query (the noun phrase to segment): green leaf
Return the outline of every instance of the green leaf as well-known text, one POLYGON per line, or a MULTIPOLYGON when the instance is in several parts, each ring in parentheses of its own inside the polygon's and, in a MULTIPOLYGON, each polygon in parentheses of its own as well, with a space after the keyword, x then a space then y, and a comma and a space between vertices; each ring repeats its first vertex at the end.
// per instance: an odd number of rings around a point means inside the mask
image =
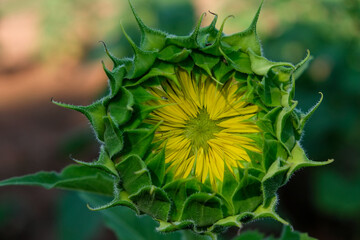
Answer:
POLYGON ((246 51, 250 50, 254 52, 259 55, 261 55, 261 45, 256 32, 256 27, 257 23, 263 3, 263 1, 262 1, 257 11, 249 28, 242 32, 229 35, 222 37, 221 41, 221 45, 225 48, 230 49, 234 51, 239 51, 237 50, 241 49, 244 51, 246 51))
POLYGON ((155 126, 151 129, 142 128, 126 130, 124 132, 124 136, 125 144, 123 152, 123 156, 126 155, 137 154, 140 158, 144 158, 146 154, 149 150, 151 144, 153 140, 155 130, 156 130, 157 126, 155 126))
MULTIPOLYGON (((202 48, 207 47, 205 46, 212 43, 209 41, 213 41, 215 36, 217 35, 218 31, 216 28, 216 24, 218 19, 218 15, 216 13, 210 12, 214 17, 210 25, 200 28, 199 35, 197 39, 197 41, 200 47, 202 48)), ((204 12, 203 14, 205 14, 204 12)))
POLYGON ((264 132, 271 133, 275 138, 276 136, 276 134, 275 129, 273 125, 281 111, 282 110, 280 106, 278 107, 273 109, 267 113, 262 117, 260 117, 258 121, 256 123, 264 132))
POLYGON ((40 172, 19 177, 15 177, 5 180, 0 181, 0 186, 17 185, 22 185, 39 186, 43 187, 47 189, 56 188, 90 192, 108 195, 112 196, 113 190, 113 179, 109 176, 98 169, 91 167, 75 165, 70 165, 63 169, 61 173, 51 172, 40 172))
POLYGON ((264 142, 263 155, 263 163, 266 170, 268 170, 273 163, 278 159, 282 159, 283 160, 287 159, 288 155, 288 154, 284 147, 276 140, 275 139, 266 137, 264 142))
POLYGON ((176 46, 172 45, 166 47, 159 53, 158 57, 159 59, 167 62, 176 63, 180 62, 186 59, 192 51, 193 50, 191 50, 184 48, 180 48, 176 46))
POLYGON ((228 15, 223 21, 220 28, 217 32, 215 36, 210 36, 205 40, 209 40, 212 42, 207 42, 201 46, 201 51, 205 53, 217 56, 220 56, 221 54, 219 50, 220 49, 221 41, 222 36, 224 35, 223 30, 224 26, 226 22, 230 17, 235 17, 232 15, 228 15), (214 40, 210 39, 213 38, 214 38, 214 40))
POLYGON ((123 134, 122 133, 113 123, 110 118, 104 116, 104 120, 106 128, 104 134, 105 149, 108 153, 110 157, 111 158, 112 158, 122 150, 124 146, 123 134))
POLYGON ((299 63, 295 66, 295 70, 293 74, 295 80, 299 78, 302 74, 308 67, 310 62, 313 58, 310 54, 310 52, 311 51, 307 50, 307 56, 299 63))
POLYGON ((115 96, 118 92, 122 84, 123 79, 126 73, 126 69, 124 65, 118 66, 116 67, 111 71, 106 68, 104 62, 102 62, 103 68, 109 80, 109 84, 111 92, 110 94, 111 98, 115 96))
POLYGON ((224 228, 233 227, 242 228, 242 224, 239 220, 239 219, 238 215, 231 215, 228 217, 224 217, 226 218, 221 219, 215 223, 214 224, 213 226, 209 228, 209 231, 218 232, 224 231, 223 230, 224 228))
POLYGON ((78 106, 67 104, 62 103, 52 100, 53 103, 61 107, 62 107, 74 110, 80 112, 86 116, 90 122, 96 135, 96 136, 100 141, 104 141, 104 137, 105 125, 103 118, 104 115, 106 115, 106 110, 103 104, 102 100, 99 100, 90 105, 86 106, 78 106))
POLYGON ((289 166, 281 166, 280 159, 277 159, 270 167, 265 175, 262 180, 262 190, 264 198, 264 207, 266 207, 270 205, 272 200, 276 195, 278 188, 285 184, 287 171, 289 170, 289 166))
POLYGON ((233 69, 229 64, 225 62, 225 60, 223 61, 219 61, 219 62, 213 69, 214 76, 219 82, 224 83, 229 79, 229 75, 231 74, 233 69))
POLYGON ((88 203, 87 205, 90 210, 95 211, 106 210, 104 209, 112 208, 118 206, 125 206, 133 210, 138 214, 140 213, 136 205, 128 198, 129 194, 126 192, 119 189, 119 178, 115 179, 114 180, 114 196, 113 200, 108 202, 101 205, 94 206, 90 206, 88 203))
MULTIPOLYGON (((99 42, 103 44, 104 48, 104 49, 106 53, 113 63, 114 68, 117 68, 121 66, 125 67, 126 72, 129 69, 129 65, 133 62, 128 58, 124 58, 120 59, 114 56, 108 49, 105 43, 106 42, 100 41, 99 42)), ((105 70, 106 74, 109 74, 106 72, 110 70, 105 69, 105 67, 105 66, 103 62, 104 71, 105 70)))
POLYGON ((253 74, 253 72, 251 68, 251 63, 248 54, 241 52, 233 52, 229 54, 225 54, 220 48, 221 55, 222 54, 228 63, 236 70, 242 73, 251 74, 253 74))
POLYGON ((163 188, 173 203, 173 205, 170 214, 170 220, 173 221, 178 221, 180 218, 184 207, 184 203, 187 198, 193 194, 201 191, 200 183, 195 179, 180 179, 173 181, 164 186, 163 188))
POLYGON ((149 171, 148 171, 144 162, 139 156, 135 155, 129 155, 126 159, 122 160, 119 164, 116 165, 116 169, 118 170, 122 184, 123 188, 130 194, 136 193, 143 187, 151 185, 151 180, 149 171))
POLYGON ((287 160, 287 164, 291 167, 290 168, 287 174, 287 180, 289 180, 292 174, 297 170, 303 167, 317 166, 321 166, 329 164, 333 162, 333 160, 323 161, 319 162, 315 161, 312 161, 307 158, 305 153, 298 142, 297 142, 291 153, 291 154, 287 160))
POLYGON ((192 33, 187 36, 182 36, 168 35, 166 41, 166 45, 176 45, 176 46, 190 49, 193 48, 198 48, 199 45, 197 40, 198 40, 199 33, 201 28, 201 24, 202 20, 205 15, 204 13, 203 13, 198 21, 198 22, 195 28, 192 33))
POLYGON ((159 227, 156 228, 157 231, 166 233, 171 232, 178 230, 185 229, 190 228, 188 227, 193 226, 193 222, 188 220, 187 221, 169 222, 161 221, 160 219, 159 223, 160 223, 159 227))
POLYGON ((121 126, 125 131, 129 130, 134 130, 138 128, 143 122, 151 112, 159 108, 164 107, 162 106, 152 106, 135 103, 135 104, 133 107, 133 112, 129 121, 127 121, 127 123, 121 126))
POLYGON ((127 73, 126 77, 130 79, 136 78, 139 77, 148 71, 155 61, 158 53, 150 51, 146 51, 138 47, 133 41, 127 34, 124 29, 122 25, 121 26, 122 30, 129 43, 133 49, 134 53, 134 56, 132 68, 127 73))
POLYGON ((263 88, 263 92, 260 93, 263 102, 268 106, 274 107, 281 106, 282 104, 282 99, 283 93, 280 88, 277 84, 276 78, 277 76, 273 71, 269 71, 267 75, 263 77, 262 84, 263 88))
POLYGON ((165 173, 165 149, 164 147, 161 151, 156 154, 146 161, 147 168, 150 170, 152 182, 154 185, 160 187, 162 184, 164 179, 165 173))
POLYGON ((194 221, 197 226, 200 227, 211 225, 215 222, 221 219, 223 215, 221 208, 221 203, 220 199, 211 194, 200 192, 199 193, 195 193, 190 196, 185 202, 184 207, 181 218, 183 220, 190 220, 194 221))
POLYGON ((300 125, 300 130, 302 131, 305 125, 308 120, 317 109, 320 105, 323 99, 323 94, 320 92, 321 97, 319 101, 307 112, 309 113, 304 114, 301 116, 300 125))
POLYGON ((112 119, 115 123, 118 127, 119 126, 127 122, 130 118, 133 111, 134 99, 134 97, 131 92, 127 90, 128 89, 121 87, 119 92, 116 97, 112 99, 108 106, 108 111, 112 119))
POLYGON ((136 81, 135 83, 127 84, 128 87, 136 86, 148 80, 149 79, 160 76, 165 77, 172 80, 174 82, 179 86, 179 85, 175 72, 174 65, 172 64, 167 63, 163 62, 158 62, 151 68, 149 72, 136 81))
POLYGON ((129 0, 129 4, 133 13, 134 16, 139 26, 141 33, 140 48, 146 51, 158 51, 163 48, 165 44, 166 36, 166 34, 158 30, 150 28, 146 25, 145 25, 136 12, 133 6, 132 5, 130 0, 129 0))
POLYGON ((193 51, 191 54, 191 56, 195 64, 196 65, 206 71, 206 73, 210 76, 212 76, 211 69, 219 62, 219 58, 218 57, 214 57, 210 55, 204 55, 206 54, 198 53, 193 51))
POLYGON ((134 194, 128 197, 134 202, 135 202, 139 209, 143 212, 157 219, 165 221, 168 219, 169 211, 170 213, 171 203, 167 195, 163 189, 153 186, 147 186, 142 188, 139 192, 134 194))
POLYGON ((188 74, 191 75, 191 71, 192 71, 194 67, 194 63, 192 59, 191 58, 187 58, 187 59, 179 63, 178 62, 179 67, 180 67, 186 71, 187 71, 188 74))
POLYGON ((293 118, 291 114, 294 110, 297 105, 297 101, 296 103, 295 101, 291 107, 284 107, 281 111, 277 117, 275 124, 276 137, 278 138, 278 139, 283 145, 287 150, 290 153, 296 142, 296 140, 299 140, 299 136, 296 135, 297 133, 294 128, 293 122, 293 118))
POLYGON ((271 68, 282 66, 284 67, 288 67, 290 70, 294 70, 295 68, 295 66, 290 63, 284 62, 272 62, 267 59, 266 58, 259 55, 250 50, 248 50, 251 63, 251 68, 253 72, 259 75, 266 75, 271 68))
MULTIPOLYGON (((252 167, 255 169, 261 170, 262 172, 263 168, 262 166, 263 160, 263 156, 264 154, 262 153, 251 151, 245 148, 244 149, 249 157, 251 161, 252 167)), ((263 142, 262 145, 264 145, 263 142)))
MULTIPOLYGON (((228 202, 232 202, 232 199, 231 199, 234 194, 239 183, 237 179, 235 178, 234 173, 231 172, 227 166, 225 166, 224 177, 223 183, 222 185, 221 194, 228 202)), ((234 214, 236 213, 232 213, 232 215, 234 214)), ((231 210, 234 211, 234 209, 231 210)), ((233 206, 232 207, 233 209, 233 206)))
POLYGON ((275 211, 275 208, 278 202, 277 196, 275 196, 271 199, 270 200, 268 206, 261 205, 252 213, 251 213, 253 220, 269 217, 274 219, 286 225, 290 224, 287 222, 279 216, 278 215, 275 211))
POLYGON ((113 162, 105 150, 104 146, 102 145, 100 149, 100 154, 98 160, 94 162, 85 162, 74 159, 73 160, 78 163, 85 166, 98 168, 115 176, 118 176, 118 173, 113 162))
POLYGON ((261 189, 261 182, 257 179, 253 177, 249 176, 244 176, 233 196, 233 203, 235 208, 235 212, 238 214, 245 212, 250 212, 257 208, 262 202, 263 200, 261 189))
POLYGON ((145 89, 145 88, 140 86, 136 86, 134 87, 130 87, 126 89, 135 97, 135 100, 138 104, 146 102, 152 100, 156 100, 157 98, 155 97, 146 90, 145 89))

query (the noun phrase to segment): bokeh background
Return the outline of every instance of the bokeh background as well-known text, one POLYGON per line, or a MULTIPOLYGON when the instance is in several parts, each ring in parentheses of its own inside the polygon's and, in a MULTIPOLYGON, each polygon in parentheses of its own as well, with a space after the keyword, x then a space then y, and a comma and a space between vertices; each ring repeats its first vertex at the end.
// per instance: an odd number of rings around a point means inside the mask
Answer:
MULTIPOLYGON (((78 105, 87 105, 102 95, 107 85, 100 61, 104 60, 106 65, 111 65, 98 41, 105 41, 109 49, 117 56, 132 56, 131 49, 120 29, 120 20, 134 40, 139 40, 139 32, 127 2, 122 0, 0 0, 0 179, 31 173, 42 170, 58 170, 71 163, 69 155, 85 160, 97 158, 98 146, 86 120, 81 114, 55 106, 49 101, 52 97, 57 100, 78 105)), ((309 68, 297 82, 296 95, 301 110, 306 111, 320 99, 320 90, 324 95, 324 101, 306 126, 302 144, 311 159, 321 161, 334 158, 335 162, 325 167, 300 170, 279 193, 280 203, 277 210, 299 230, 322 240, 360 239, 360 1, 354 0, 266 0, 258 24, 258 32, 262 41, 265 57, 275 61, 288 61, 296 63, 305 57, 308 48, 314 57, 309 68)), ((2 187, 0 191, 0 239, 78 239, 116 239, 115 235, 104 224, 99 214, 88 210, 77 194, 58 190, 49 191, 35 187, 2 187)), ((201 13, 209 10, 218 13, 220 21, 230 14, 236 16, 227 22, 224 33, 231 33, 243 30, 249 25, 260 1, 248 0, 132 0, 139 14, 148 25, 176 34, 186 34, 190 32, 201 13)), ((259 229, 264 233, 278 236, 282 225, 270 220, 264 220, 247 225, 246 229, 259 229)), ((211 22, 212 14, 207 14, 203 24, 211 22)))

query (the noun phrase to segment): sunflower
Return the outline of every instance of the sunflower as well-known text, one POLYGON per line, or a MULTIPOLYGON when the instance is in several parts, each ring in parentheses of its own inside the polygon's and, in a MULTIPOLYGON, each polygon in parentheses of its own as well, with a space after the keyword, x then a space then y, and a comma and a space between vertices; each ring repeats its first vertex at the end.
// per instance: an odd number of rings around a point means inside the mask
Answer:
POLYGON ((147 89, 150 93, 158 99, 148 103, 152 106, 162 106, 151 113, 147 122, 156 124, 160 123, 155 134, 155 141, 162 141, 161 148, 166 147, 166 157, 165 161, 168 166, 167 171, 174 171, 174 178, 186 178, 190 175, 196 176, 203 184, 207 179, 216 190, 216 180, 223 182, 224 176, 224 168, 226 167, 234 174, 233 168, 244 167, 242 161, 251 162, 247 151, 262 152, 253 140, 248 135, 261 132, 255 123, 256 114, 259 110, 258 106, 245 102, 243 93, 238 91, 241 85, 234 80, 229 80, 222 86, 209 77, 205 77, 202 81, 197 83, 195 79, 185 71, 179 70, 177 74, 178 85, 170 81, 164 81, 160 87, 147 89))
POLYGON ((53 101, 57 105, 81 112, 87 117, 101 146, 99 160, 92 162, 75 161, 87 168, 74 165, 67 168, 58 176, 51 175, 48 181, 41 173, 35 176, 11 179, 1 184, 18 184, 22 181, 28 184, 41 184, 101 193, 113 194, 114 200, 92 210, 100 210, 121 205, 131 208, 139 214, 148 214, 161 224, 156 230, 164 232, 189 229, 201 234, 208 234, 215 239, 217 234, 231 226, 241 227, 244 223, 264 217, 270 217, 287 224, 276 212, 277 190, 286 183, 298 168, 325 165, 332 161, 318 162, 309 160, 299 142, 305 123, 320 104, 321 100, 306 114, 296 109, 297 103, 294 99, 295 91, 295 81, 307 66, 310 55, 296 65, 284 62, 273 62, 265 58, 256 31, 256 26, 262 4, 259 8, 250 26, 244 31, 228 35, 222 32, 228 16, 222 23, 219 29, 215 28, 218 18, 216 13, 210 25, 201 28, 202 15, 193 31, 187 36, 177 36, 146 26, 129 3, 142 33, 139 47, 122 29, 134 52, 134 58, 118 58, 111 54, 105 46, 105 51, 114 64, 112 71, 103 66, 109 81, 109 91, 103 98, 87 106, 76 106, 53 101))

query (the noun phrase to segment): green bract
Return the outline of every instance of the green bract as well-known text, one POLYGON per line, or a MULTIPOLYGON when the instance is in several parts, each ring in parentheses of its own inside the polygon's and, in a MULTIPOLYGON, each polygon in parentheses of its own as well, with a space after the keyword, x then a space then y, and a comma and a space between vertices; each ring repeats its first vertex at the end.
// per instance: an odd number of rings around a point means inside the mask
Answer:
MULTIPOLYGON (((225 19, 220 28, 216 30, 217 14, 209 26, 201 27, 202 15, 193 32, 186 36, 175 36, 146 26, 131 7, 142 34, 139 47, 123 31, 134 51, 133 59, 115 57, 105 48, 114 65, 111 71, 104 66, 104 70, 109 79, 110 90, 108 95, 88 106, 74 106, 53 101, 57 105, 81 112, 88 118, 101 145, 99 159, 92 163, 75 161, 86 166, 70 166, 60 174, 44 173, 3 181, 1 185, 12 184, 25 184, 83 190, 106 194, 114 194, 113 201, 104 206, 90 208, 98 210, 121 205, 131 208, 139 214, 148 214, 160 223, 158 231, 167 232, 183 229, 191 229, 198 233, 214 235, 231 226, 241 227, 245 223, 259 218, 270 217, 287 224, 274 210, 277 203, 276 193, 279 187, 283 186, 297 169, 308 166, 320 166, 330 162, 316 162, 308 160, 299 142, 305 123, 320 104, 321 100, 306 114, 296 109, 297 101, 294 101, 295 81, 306 67, 310 57, 309 53, 303 61, 296 65, 284 62, 272 62, 262 56, 261 46, 256 33, 256 25, 260 11, 261 5, 249 28, 242 32, 229 35, 223 34, 225 19), (182 179, 176 179, 166 171, 165 150, 157 151, 159 144, 153 141, 157 125, 152 125, 144 122, 152 111, 163 106, 149 106, 147 101, 156 99, 146 89, 151 86, 157 86, 166 80, 179 85, 176 73, 180 69, 184 70, 198 81, 204 76, 210 77, 219 85, 225 84, 230 78, 240 82, 247 102, 258 106, 260 110, 256 116, 256 123, 261 131, 254 140, 261 149, 261 153, 247 152, 251 160, 242 168, 237 169, 235 177, 226 167, 221 189, 217 191, 193 177, 182 179)), ((209 134, 218 131, 215 125, 207 122, 205 114, 189 124, 189 138, 196 136, 191 133, 191 125, 208 124, 209 134)))

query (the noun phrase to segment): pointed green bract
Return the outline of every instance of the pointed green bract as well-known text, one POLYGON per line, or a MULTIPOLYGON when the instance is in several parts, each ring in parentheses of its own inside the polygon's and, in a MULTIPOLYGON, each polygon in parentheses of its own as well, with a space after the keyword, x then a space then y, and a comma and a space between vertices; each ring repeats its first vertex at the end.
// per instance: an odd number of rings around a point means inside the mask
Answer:
POLYGON ((208 226, 219 220, 224 217, 221 208, 221 203, 220 199, 211 194, 205 193, 194 193, 186 200, 184 204, 184 208, 181 216, 181 220, 190 220, 196 223, 197 226, 200 227, 208 226))
POLYGON ((115 176, 118 176, 118 173, 115 167, 114 163, 109 156, 105 150, 104 146, 101 146, 100 153, 98 160, 93 162, 85 162, 74 159, 73 160, 78 163, 85 166, 91 167, 95 167, 103 170, 115 176))
POLYGON ((157 219, 161 220, 166 221, 171 207, 171 203, 165 191, 160 188, 153 186, 148 186, 141 189, 138 193, 134 194, 129 197, 137 206, 141 211, 157 219))
POLYGON ((106 128, 104 134, 104 138, 105 148, 110 157, 111 158, 112 158, 122 150, 124 145, 123 138, 123 133, 118 129, 116 127, 113 123, 111 119, 107 117, 104 117, 104 120, 106 128))
POLYGON ((142 188, 146 186, 151 186, 151 181, 150 174, 145 164, 139 156, 135 155, 131 155, 116 165, 116 169, 118 170, 120 177, 122 181, 122 185, 124 189, 127 193, 132 194, 136 193, 142 188))
POLYGON ((130 118, 133 111, 134 99, 133 95, 130 91, 125 88, 119 88, 117 92, 117 94, 108 105, 108 111, 112 119, 118 126, 121 125, 125 124, 130 118))
POLYGON ((165 151, 164 147, 161 151, 155 154, 146 161, 147 166, 149 169, 151 174, 152 182, 155 185, 161 187, 165 176, 165 151))
POLYGON ((141 33, 140 46, 136 45, 121 26, 123 32, 134 52, 134 58, 118 58, 111 54, 104 43, 105 51, 114 64, 112 71, 102 65, 109 82, 109 93, 101 99, 88 106, 76 106, 52 101, 57 105, 81 112, 87 117, 101 145, 99 159, 93 162, 74 161, 84 166, 68 166, 60 174, 41 172, 37 174, 1 181, 0 185, 35 185, 50 188, 55 187, 113 195, 113 200, 101 206, 88 206, 93 210, 101 210, 117 206, 125 206, 131 208, 138 214, 148 214, 160 223, 158 231, 168 232, 183 229, 190 229, 197 233, 213 236, 231 226, 240 227, 247 222, 266 217, 272 218, 284 224, 289 224, 274 211, 277 203, 277 190, 286 183, 295 171, 302 167, 326 165, 332 161, 316 162, 308 159, 299 143, 305 124, 320 104, 323 98, 306 114, 295 108, 298 101, 294 101, 295 89, 295 82, 307 66, 311 58, 309 52, 303 61, 295 65, 287 62, 272 62, 263 56, 261 46, 256 30, 262 3, 255 15, 251 24, 245 31, 229 35, 223 33, 224 24, 230 21, 230 16, 226 18, 217 30, 216 25, 218 17, 215 13, 214 18, 209 26, 201 27, 201 23, 206 14, 202 14, 193 31, 188 36, 174 36, 146 26, 129 1, 131 9, 138 24, 141 33), (171 83, 183 91, 179 77, 185 71, 196 84, 214 81, 218 90, 226 89, 227 83, 237 82, 239 87, 236 92, 247 105, 256 105, 259 111, 247 121, 254 121, 259 129, 259 133, 247 133, 242 136, 251 139, 260 151, 244 149, 251 160, 241 162, 242 167, 232 168, 224 164, 223 180, 216 179, 216 184, 211 184, 209 179, 199 180, 190 170, 187 178, 176 178, 167 158, 169 154, 163 146, 167 144, 168 139, 156 142, 154 136, 162 122, 154 124, 149 117, 155 110, 168 106, 166 97, 152 95, 150 89, 172 91, 171 83), (149 103, 162 100, 165 105, 155 105, 149 103))
POLYGON ((100 141, 104 141, 105 122, 104 122, 103 118, 106 113, 106 109, 101 100, 97 101, 90 105, 86 106, 78 106, 67 104, 62 103, 52 100, 53 103, 61 107, 63 107, 74 110, 80 112, 86 116, 91 124, 95 133, 97 137, 100 141))

